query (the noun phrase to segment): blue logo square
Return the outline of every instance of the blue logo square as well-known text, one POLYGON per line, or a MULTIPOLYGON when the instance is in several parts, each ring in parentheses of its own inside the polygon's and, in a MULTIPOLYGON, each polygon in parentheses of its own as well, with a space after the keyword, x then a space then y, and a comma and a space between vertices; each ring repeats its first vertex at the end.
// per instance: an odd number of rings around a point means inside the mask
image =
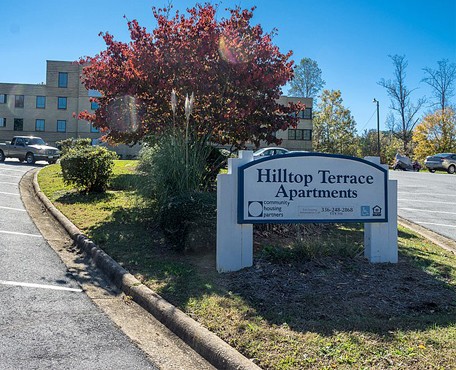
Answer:
POLYGON ((370 215, 370 206, 361 206, 361 216, 364 217, 369 217, 370 215))

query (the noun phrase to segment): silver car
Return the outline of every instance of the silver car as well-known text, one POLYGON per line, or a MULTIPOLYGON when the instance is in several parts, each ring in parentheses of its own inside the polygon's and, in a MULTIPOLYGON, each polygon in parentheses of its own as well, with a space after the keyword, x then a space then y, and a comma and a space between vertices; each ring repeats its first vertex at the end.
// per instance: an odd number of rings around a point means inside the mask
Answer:
POLYGON ((289 150, 279 147, 266 147, 268 148, 264 148, 260 149, 253 153, 253 155, 254 159, 258 159, 267 157, 275 155, 280 155, 284 154, 289 153, 289 150))
POLYGON ((450 174, 455 173, 456 169, 456 154, 452 153, 440 153, 432 156, 428 156, 425 161, 425 165, 428 170, 433 173, 437 170, 442 170, 446 171, 450 174))

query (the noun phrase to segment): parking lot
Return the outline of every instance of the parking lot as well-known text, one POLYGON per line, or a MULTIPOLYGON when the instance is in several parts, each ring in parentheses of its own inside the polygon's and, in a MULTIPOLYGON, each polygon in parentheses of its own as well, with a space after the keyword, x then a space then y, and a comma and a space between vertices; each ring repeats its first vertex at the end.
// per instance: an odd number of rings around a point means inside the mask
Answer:
POLYGON ((18 184, 23 175, 32 168, 42 165, 30 166, 14 161, 0 162, 0 259, 2 266, 0 273, 0 365, 1 370, 18 369, 42 369, 46 368, 61 369, 155 369, 148 359, 92 302, 74 279, 58 256, 49 246, 35 226, 24 207, 20 196, 18 184))
POLYGON ((452 175, 443 173, 391 171, 389 171, 390 179, 398 179, 398 215, 404 218, 451 239, 456 240, 456 175, 452 175))

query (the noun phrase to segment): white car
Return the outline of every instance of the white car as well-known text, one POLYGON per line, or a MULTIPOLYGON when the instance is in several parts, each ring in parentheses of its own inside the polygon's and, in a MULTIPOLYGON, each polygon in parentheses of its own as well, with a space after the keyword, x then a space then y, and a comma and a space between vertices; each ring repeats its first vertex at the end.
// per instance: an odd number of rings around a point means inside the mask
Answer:
POLYGON ((254 159, 258 159, 267 157, 275 155, 281 155, 289 153, 289 150, 279 147, 266 147, 268 148, 263 148, 256 151, 253 154, 254 159))

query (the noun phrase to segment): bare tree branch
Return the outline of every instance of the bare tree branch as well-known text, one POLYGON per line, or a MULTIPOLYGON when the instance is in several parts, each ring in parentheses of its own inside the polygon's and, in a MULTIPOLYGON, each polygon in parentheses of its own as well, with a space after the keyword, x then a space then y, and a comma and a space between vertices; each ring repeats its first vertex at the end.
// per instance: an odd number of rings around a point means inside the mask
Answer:
POLYGON ((408 153, 410 149, 409 143, 412 141, 412 132, 416 124, 420 119, 416 117, 427 100, 423 98, 418 99, 415 104, 411 102, 411 94, 417 89, 408 89, 405 84, 406 74, 406 70, 408 63, 404 56, 396 55, 390 56, 394 67, 394 78, 390 80, 381 79, 378 84, 386 89, 387 93, 390 98, 390 109, 393 111, 388 118, 390 127, 394 135, 403 142, 404 153, 408 153))
POLYGON ((434 97, 437 101, 432 105, 439 105, 439 108, 444 112, 449 105, 448 101, 453 97, 455 93, 456 71, 456 63, 451 63, 446 59, 437 62, 439 68, 435 70, 429 67, 423 68, 425 75, 422 81, 432 87, 434 97))

